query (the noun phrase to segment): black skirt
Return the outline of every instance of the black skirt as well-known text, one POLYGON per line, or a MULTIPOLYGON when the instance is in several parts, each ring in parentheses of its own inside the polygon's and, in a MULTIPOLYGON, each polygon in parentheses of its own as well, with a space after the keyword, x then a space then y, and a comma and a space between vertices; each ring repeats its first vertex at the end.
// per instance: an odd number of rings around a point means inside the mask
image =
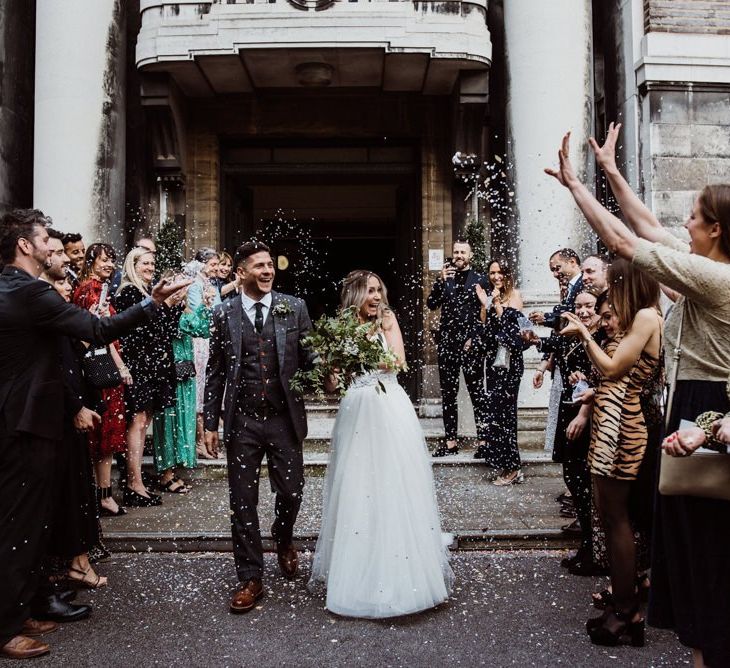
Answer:
POLYGON ((63 558, 71 558, 88 552, 99 540, 99 523, 97 513, 94 480, 86 436, 77 432, 69 423, 65 430, 63 442, 58 445, 61 449, 55 479, 56 496, 54 506, 54 514, 48 552, 52 556, 63 558))
MULTIPOLYGON (((648 619, 649 624, 656 627, 674 629, 683 645, 702 651, 706 666, 730 666, 730 537, 730 502, 689 496, 664 496, 657 493, 656 497, 651 579, 652 583, 648 619)), ((725 382, 693 381, 678 381, 671 412, 670 433, 676 430, 681 419, 694 421, 701 413, 712 410, 726 413, 730 408, 725 382)))

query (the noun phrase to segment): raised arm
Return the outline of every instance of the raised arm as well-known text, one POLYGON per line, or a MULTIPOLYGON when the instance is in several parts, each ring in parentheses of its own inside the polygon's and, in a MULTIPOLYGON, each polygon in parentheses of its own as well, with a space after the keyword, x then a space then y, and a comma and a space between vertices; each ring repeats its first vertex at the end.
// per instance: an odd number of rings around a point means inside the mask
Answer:
POLYGON ((658 323, 656 315, 649 309, 642 309, 636 315, 630 328, 615 350, 613 357, 608 356, 593 338, 588 330, 574 314, 566 313, 564 317, 570 321, 569 325, 561 331, 561 334, 579 336, 583 342, 590 360, 602 376, 612 380, 620 379, 627 373, 637 361, 653 334, 658 323))
POLYGON ((609 127, 606 139, 603 146, 599 146, 593 137, 589 138, 589 143, 594 153, 597 162, 606 175, 608 182, 626 221, 638 236, 652 242, 658 241, 664 229, 658 220, 631 188, 617 167, 615 158, 617 141, 621 125, 611 122, 609 127))
POLYGON ((637 244, 637 236, 603 206, 577 177, 569 158, 569 147, 570 131, 563 138, 561 147, 558 153, 559 167, 558 171, 547 167, 544 171, 555 178, 570 191, 576 203, 583 213, 592 228, 611 252, 629 260, 633 259, 634 252, 637 244))

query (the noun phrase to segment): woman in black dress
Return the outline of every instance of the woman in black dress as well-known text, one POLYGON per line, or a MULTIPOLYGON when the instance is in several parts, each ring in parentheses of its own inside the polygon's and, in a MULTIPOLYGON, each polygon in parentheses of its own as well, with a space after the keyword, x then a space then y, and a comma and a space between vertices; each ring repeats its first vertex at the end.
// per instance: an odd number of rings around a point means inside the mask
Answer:
MULTIPOLYGON (((593 562, 591 511, 591 480, 587 462, 588 449, 590 442, 590 420, 592 405, 588 399, 590 391, 584 397, 587 401, 573 401, 574 386, 568 380, 576 372, 587 378, 590 374, 592 365, 581 343, 573 338, 554 333, 550 337, 540 339, 534 332, 530 332, 529 339, 531 343, 536 343, 542 352, 553 354, 564 382, 561 396, 554 445, 553 460, 562 463, 564 480, 573 497, 581 533, 581 546, 574 557, 564 560, 562 565, 570 569, 571 573, 582 575, 596 574, 598 570, 593 562)), ((596 337, 601 336, 596 296, 586 291, 576 295, 574 312, 596 337)), ((603 303, 606 299, 606 293, 600 296, 603 303)))
MULTIPOLYGON (((64 403, 66 415, 62 442, 63 452, 57 459, 57 497, 49 546, 49 554, 70 564, 65 577, 70 584, 87 588, 97 588, 107 585, 107 578, 98 575, 89 562, 89 551, 100 542, 100 530, 96 504, 94 480, 86 435, 77 428, 84 412, 89 416, 98 418, 104 409, 101 394, 89 386, 84 379, 81 360, 86 350, 81 342, 62 336, 61 341, 61 362, 64 373, 64 403)), ((54 287, 66 301, 70 301, 71 284, 69 279, 54 282, 54 287)))
MULTIPOLYGON (((127 385, 125 399, 127 418, 127 485, 124 491, 124 504, 128 506, 153 506, 161 504, 161 496, 148 492, 142 479, 141 465, 146 435, 153 413, 176 404, 176 376, 172 346, 172 333, 176 330, 181 308, 169 302, 160 306, 161 312, 159 317, 120 339, 127 364, 133 379, 132 385, 127 385)), ((115 308, 119 313, 144 300, 149 294, 155 272, 155 255, 143 248, 134 248, 127 256, 124 264, 122 281, 115 300, 115 308)))
POLYGON ((514 285, 513 273, 506 259, 500 258, 491 261, 488 267, 488 277, 493 288, 491 296, 479 285, 475 288, 482 307, 480 317, 481 323, 471 339, 485 357, 485 383, 486 389, 481 410, 487 421, 486 433, 485 460, 489 466, 499 470, 501 474, 493 481, 496 486, 505 486, 522 483, 521 461, 517 441, 517 402, 520 382, 524 369, 523 352, 524 348, 518 320, 523 303, 520 293, 514 285))

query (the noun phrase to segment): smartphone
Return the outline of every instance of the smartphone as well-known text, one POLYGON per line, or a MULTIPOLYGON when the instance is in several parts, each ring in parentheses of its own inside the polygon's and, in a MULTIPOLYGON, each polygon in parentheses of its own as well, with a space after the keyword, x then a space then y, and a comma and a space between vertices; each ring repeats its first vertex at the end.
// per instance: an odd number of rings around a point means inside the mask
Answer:
POLYGON ((444 265, 448 268, 455 268, 452 257, 446 257, 445 260, 444 265))

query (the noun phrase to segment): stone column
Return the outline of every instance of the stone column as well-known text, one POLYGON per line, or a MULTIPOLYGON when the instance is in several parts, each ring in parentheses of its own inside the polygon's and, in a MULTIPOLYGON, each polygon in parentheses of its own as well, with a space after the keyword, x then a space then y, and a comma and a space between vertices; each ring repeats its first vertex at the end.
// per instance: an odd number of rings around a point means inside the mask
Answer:
POLYGON ((547 268, 550 252, 567 245, 582 253, 588 240, 587 227, 568 192, 543 173, 543 167, 557 165, 557 153, 562 136, 568 130, 572 130, 571 157, 577 170, 592 184, 593 169, 587 142, 593 126, 592 44, 591 0, 554 0, 550 2, 535 2, 531 0, 509 0, 504 6, 507 66, 508 173, 514 183, 516 228, 513 232, 520 266, 519 282, 526 300, 534 304, 554 302, 558 294, 557 285, 547 268))
POLYGON ((27 45, 33 43, 35 31, 35 5, 27 0, 6 0, 0 4, 0 213, 12 208, 29 206, 32 199, 32 163, 30 154, 33 136, 33 83, 34 79, 33 54, 27 45))
POLYGON ((119 251, 123 250, 125 159, 125 110, 124 105, 125 41, 124 3, 120 0, 37 0, 34 159, 34 206, 51 216, 57 229, 82 233, 87 246, 96 241, 111 242, 119 251))

